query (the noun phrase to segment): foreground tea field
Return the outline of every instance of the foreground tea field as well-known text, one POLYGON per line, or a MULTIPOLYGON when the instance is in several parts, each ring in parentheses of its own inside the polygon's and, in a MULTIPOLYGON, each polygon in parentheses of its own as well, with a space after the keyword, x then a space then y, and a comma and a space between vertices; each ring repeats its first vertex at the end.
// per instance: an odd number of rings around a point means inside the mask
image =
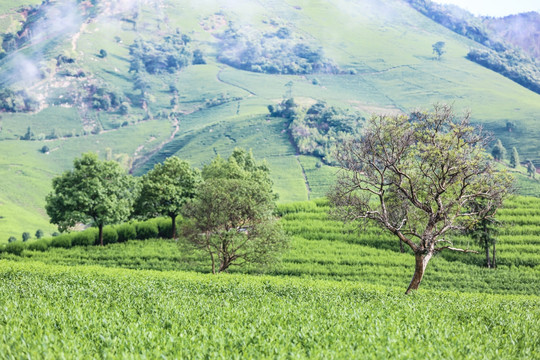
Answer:
POLYGON ((6 358, 311 358, 535 358, 540 346, 540 297, 531 296, 472 295, 459 293, 423 291, 413 296, 405 296, 395 289, 345 282, 245 275, 226 275, 214 276, 196 273, 141 271, 82 266, 72 267, 3 261, 0 265, 0 328, 1 332, 0 353, 6 358))

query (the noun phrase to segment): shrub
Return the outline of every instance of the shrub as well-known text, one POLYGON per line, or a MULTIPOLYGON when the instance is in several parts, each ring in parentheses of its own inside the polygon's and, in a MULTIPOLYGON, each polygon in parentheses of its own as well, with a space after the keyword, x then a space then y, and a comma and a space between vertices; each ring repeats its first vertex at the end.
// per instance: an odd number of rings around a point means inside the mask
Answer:
POLYGON ((15 255, 20 256, 23 251, 26 247, 24 243, 20 242, 12 242, 8 244, 7 244, 5 248, 5 251, 8 253, 14 254, 15 255))
POLYGON ((137 235, 136 228, 134 224, 125 223, 120 225, 116 227, 116 231, 118 235, 118 242, 125 242, 129 240, 136 239, 137 235))
POLYGON ((44 145, 40 150, 43 154, 44 152, 44 154, 49 152, 50 150, 48 146, 44 145))
POLYGON ((136 225, 137 238, 141 240, 149 239, 153 238, 157 238, 159 234, 159 230, 157 224, 153 221, 147 221, 145 222, 141 222, 136 225))
POLYGON ((28 241, 31 237, 30 233, 28 232, 23 232, 22 234, 22 238, 23 242, 24 242, 28 241))
POLYGON ((32 242, 28 244, 28 250, 37 251, 41 251, 43 252, 47 250, 50 245, 51 239, 39 239, 39 240, 32 242))
POLYGON ((8 240, 9 244, 10 243, 17 241, 16 237, 12 236, 10 236, 8 240))
POLYGON ((67 234, 63 234, 65 235, 60 235, 53 238, 50 244, 51 247, 64 248, 70 248, 72 245, 72 236, 71 236, 67 234))
POLYGON ((94 229, 87 229, 87 230, 80 232, 78 232, 72 235, 72 246, 83 246, 94 245, 96 242, 97 236, 97 231, 94 229))
POLYGON ((168 218, 159 218, 154 220, 158 227, 158 232, 159 237, 164 238, 170 238, 171 236, 172 228, 172 224, 170 219, 168 218))
POLYGON ((35 236, 37 239, 41 239, 44 235, 44 234, 43 230, 39 229, 38 229, 35 234, 35 236))
POLYGON ((110 227, 105 227, 103 230, 103 243, 104 245, 118 242, 118 236, 117 232, 114 228, 109 226, 110 227))

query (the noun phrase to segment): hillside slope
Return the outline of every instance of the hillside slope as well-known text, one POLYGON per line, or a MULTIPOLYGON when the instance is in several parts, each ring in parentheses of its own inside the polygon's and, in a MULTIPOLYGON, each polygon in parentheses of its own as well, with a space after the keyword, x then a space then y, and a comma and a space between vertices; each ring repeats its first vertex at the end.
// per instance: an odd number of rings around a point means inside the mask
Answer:
POLYGON ((322 195, 332 179, 333 169, 319 165, 316 158, 299 156, 289 139, 283 119, 269 117, 267 107, 290 95, 305 105, 321 99, 332 105, 358 111, 365 117, 374 112, 391 113, 429 107, 433 102, 451 102, 457 110, 471 109, 474 120, 494 132, 507 148, 516 146, 523 159, 538 159, 540 128, 537 124, 540 107, 540 96, 464 58, 473 42, 433 22, 400 0, 324 1, 281 0, 229 2, 224 0, 188 1, 158 0, 81 2, 58 18, 52 16, 66 1, 47 1, 34 12, 22 6, 36 4, 31 1, 1 2, 0 28, 4 35, 13 34, 11 49, 0 62, 0 84, 12 90, 10 106, 18 112, 2 112, 0 141, 0 239, 41 228, 49 232, 53 231, 43 211, 44 201, 52 177, 71 167, 72 159, 85 151, 97 151, 104 157, 115 158, 138 175, 175 153, 198 167, 217 153, 226 154, 236 146, 252 148, 255 156, 268 160, 281 201, 301 200, 322 195), (264 63, 240 64, 219 57, 226 48, 233 60, 249 56, 264 63), (447 52, 438 61, 432 53, 432 44, 444 40, 447 52), (47 19, 66 23, 43 33, 47 19), (277 45, 290 63, 276 64, 277 45), (24 29, 33 29, 25 39, 19 32, 24 29), (506 125, 510 120, 516 126, 508 133, 506 125), (242 70, 249 65, 253 71, 242 70))

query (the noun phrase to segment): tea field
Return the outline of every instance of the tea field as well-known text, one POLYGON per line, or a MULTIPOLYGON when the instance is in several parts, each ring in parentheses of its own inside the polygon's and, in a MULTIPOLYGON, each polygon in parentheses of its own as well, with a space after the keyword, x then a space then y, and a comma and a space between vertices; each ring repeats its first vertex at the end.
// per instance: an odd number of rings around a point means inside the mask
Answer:
MULTIPOLYGON (((376 228, 358 229, 331 219, 325 200, 281 204, 278 209, 282 225, 291 237, 290 247, 284 252, 279 263, 270 267, 233 268, 227 274, 211 275, 209 260, 201 254, 188 252, 175 241, 162 239, 134 240, 104 246, 75 246, 67 249, 50 247, 44 251, 24 249, 19 256, 2 251, 0 263, 0 352, 3 358, 263 358, 434 358, 535 359, 540 349, 540 198, 515 197, 498 213, 501 226, 497 246, 497 270, 483 268, 483 254, 442 254, 431 261, 419 291, 410 297, 403 294, 412 276, 414 260, 410 253, 400 253, 397 241, 376 228)), ((479 250, 476 244, 464 236, 455 236, 454 242, 479 250)))

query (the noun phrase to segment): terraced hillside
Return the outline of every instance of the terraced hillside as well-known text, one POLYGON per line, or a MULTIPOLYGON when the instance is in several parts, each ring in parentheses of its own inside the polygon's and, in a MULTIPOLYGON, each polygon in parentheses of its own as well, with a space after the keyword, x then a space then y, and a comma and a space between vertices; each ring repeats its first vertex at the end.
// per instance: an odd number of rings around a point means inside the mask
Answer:
MULTIPOLYGON (((252 148, 255 156, 267 159, 281 202, 303 200, 323 195, 334 171, 314 157, 299 156, 287 132, 285 119, 269 117, 268 106, 292 95, 300 105, 321 100, 339 108, 357 111, 363 118, 374 112, 391 113, 429 106, 435 102, 450 102, 459 110, 470 108, 475 121, 494 131, 508 149, 515 145, 523 158, 538 161, 540 97, 507 79, 466 59, 472 41, 456 34, 426 18, 401 0, 323 1, 280 0, 231 2, 215 0, 201 1, 143 0, 132 2, 95 1, 78 3, 67 8, 64 0, 50 1, 29 10, 38 1, 0 1, 0 30, 4 34, 6 52, 0 62, 0 83, 14 92, 6 94, 6 106, 16 110, 1 113, 0 156, 0 240, 41 229, 48 233, 54 231, 44 214, 44 197, 50 189, 50 179, 70 167, 74 157, 85 151, 97 151, 102 156, 118 160, 136 174, 141 174, 166 157, 175 154, 197 166, 206 163, 217 153, 227 155, 237 146, 252 148), (432 43, 445 42, 446 53, 438 60, 432 53, 432 43), (236 63, 235 49, 251 59, 248 63, 236 63), (58 9, 66 9, 54 24, 47 23, 58 9), (277 61, 275 47, 281 49, 288 62, 277 61), (509 132, 508 122, 515 124, 509 132)), ((537 187, 527 182, 533 194, 537 187)))
MULTIPOLYGON (((229 274, 211 275, 209 261, 200 255, 183 253, 176 242, 159 239, 144 241, 136 240, 99 247, 48 248, 45 252, 26 250, 19 256, 2 251, 0 263, 0 304, 3 309, 0 326, 5 336, 0 339, 0 352, 8 357, 36 357, 44 358, 100 356, 105 358, 178 357, 206 358, 255 357, 336 358, 363 357, 419 358, 433 357, 464 358, 534 358, 539 350, 540 224, 537 198, 517 198, 507 202, 498 217, 504 223, 498 241, 498 269, 482 268, 482 255, 464 254, 453 256, 441 255, 430 262, 420 290, 411 296, 402 295, 415 267, 413 254, 401 253, 396 240, 374 228, 359 230, 329 219, 327 202, 315 201, 280 205, 281 222, 292 238, 290 249, 283 254, 282 262, 270 268, 232 268, 229 274)), ((469 238, 457 236, 454 241, 476 248, 469 238)))

